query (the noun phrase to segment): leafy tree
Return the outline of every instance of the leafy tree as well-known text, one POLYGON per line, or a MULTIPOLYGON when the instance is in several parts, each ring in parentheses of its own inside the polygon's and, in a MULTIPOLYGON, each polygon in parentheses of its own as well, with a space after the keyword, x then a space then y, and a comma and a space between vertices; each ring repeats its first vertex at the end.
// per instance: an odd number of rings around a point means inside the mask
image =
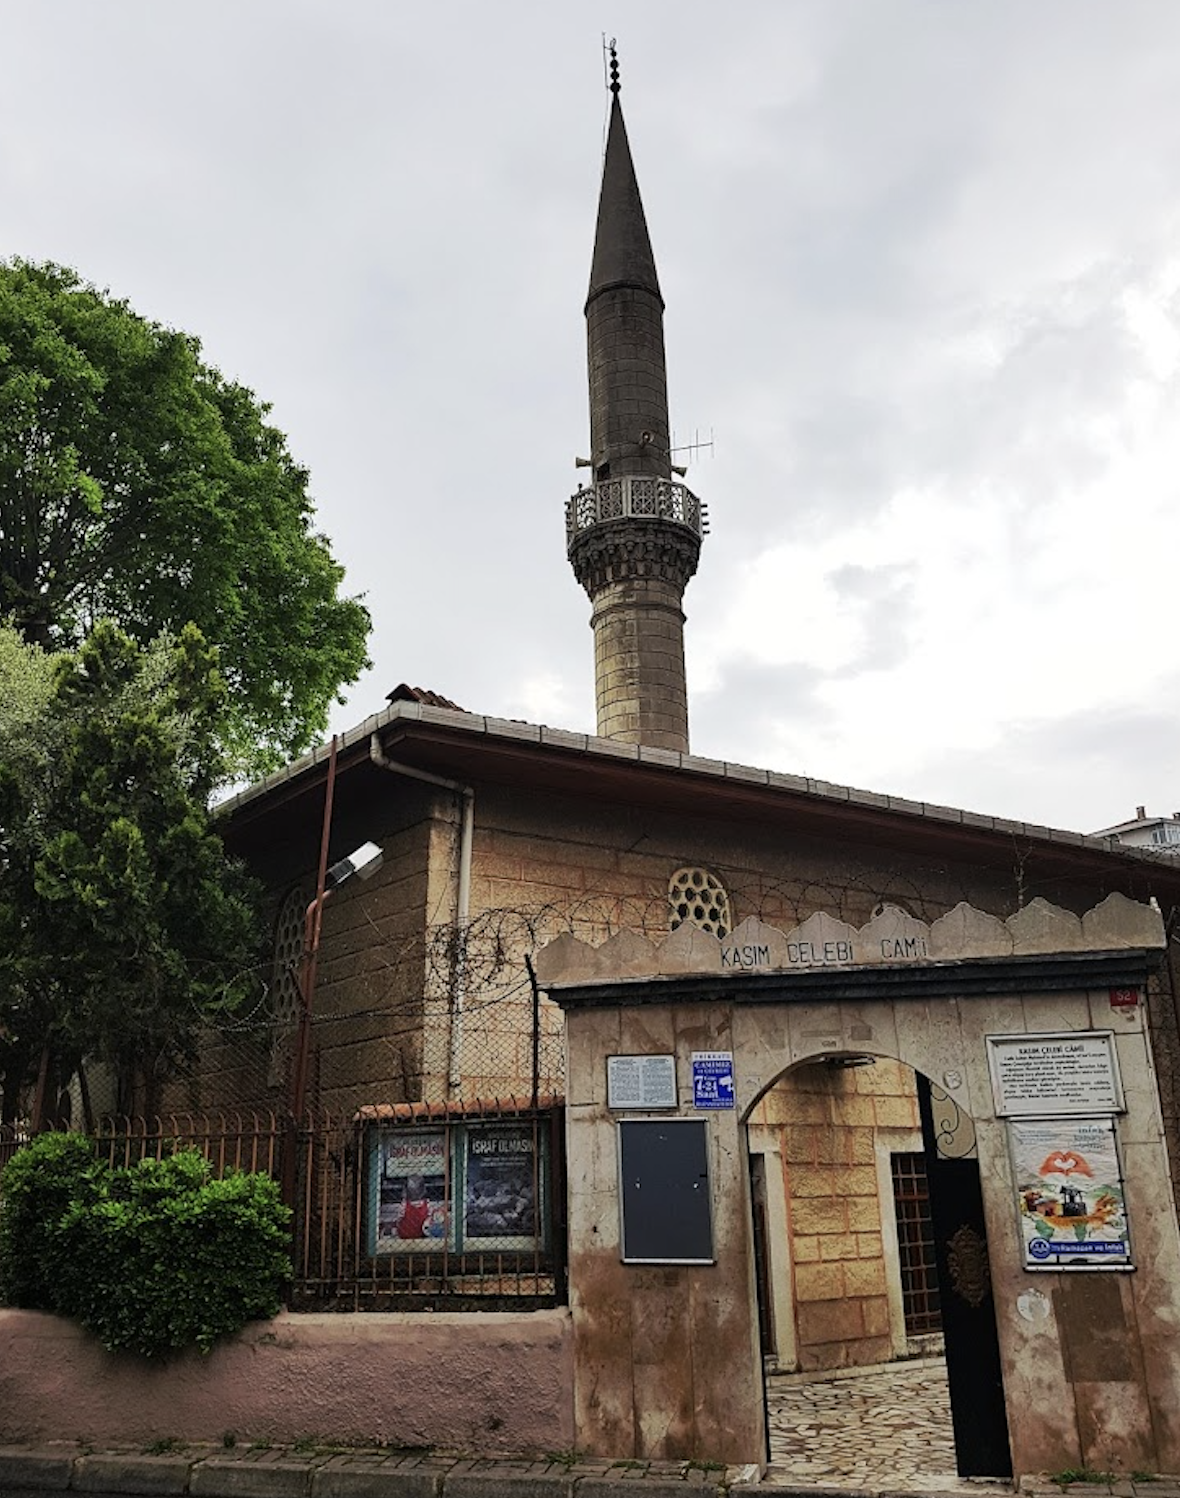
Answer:
POLYGON ((115 1067, 126 1099, 137 1083, 150 1110, 163 1081, 194 1053, 201 1028, 213 1014, 236 1007, 247 990, 258 938, 254 884, 225 854, 206 812, 208 793, 222 773, 219 731, 227 709, 227 692, 212 651, 192 624, 143 648, 117 627, 100 621, 79 650, 55 657, 21 641, 12 628, 0 629, 0 826, 3 830, 3 863, 0 869, 0 1055, 6 1115, 13 1115, 19 1089, 47 1062, 57 1085, 63 1085, 87 1056, 115 1067))
POLYGON ((15 261, 0 264, 0 617, 9 617, 25 640, 55 649, 76 647, 97 620, 111 617, 140 645, 193 621, 219 653, 232 707, 222 726, 238 770, 260 772, 304 749, 325 726, 328 706, 343 683, 354 681, 366 662, 367 611, 359 601, 339 596, 342 571, 313 527, 306 472, 292 460, 283 435, 265 421, 270 407, 202 361, 197 339, 149 321, 61 266, 15 261))

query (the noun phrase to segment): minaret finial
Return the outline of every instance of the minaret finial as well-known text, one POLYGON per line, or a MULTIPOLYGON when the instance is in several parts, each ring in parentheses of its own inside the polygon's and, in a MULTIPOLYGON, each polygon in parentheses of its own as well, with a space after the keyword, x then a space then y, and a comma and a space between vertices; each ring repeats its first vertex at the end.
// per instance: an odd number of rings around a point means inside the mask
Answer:
POLYGON ((609 44, 610 70, 610 76, 609 91, 617 98, 620 92, 619 68, 616 39, 612 38, 609 44))

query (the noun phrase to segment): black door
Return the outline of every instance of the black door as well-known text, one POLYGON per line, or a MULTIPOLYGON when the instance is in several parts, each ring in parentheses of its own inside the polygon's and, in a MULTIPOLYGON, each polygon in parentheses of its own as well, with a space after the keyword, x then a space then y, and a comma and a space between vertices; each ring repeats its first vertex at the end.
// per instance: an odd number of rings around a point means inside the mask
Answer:
MULTIPOLYGON (((947 1128, 936 1129, 929 1079, 918 1073, 917 1079, 946 1350, 946 1360, 958 1474, 973 1477, 1011 1477, 1012 1467, 977 1158, 950 1158, 938 1149, 938 1134, 942 1135, 945 1147, 953 1148, 947 1128)), ((954 1102, 938 1091, 940 1115, 955 1108, 954 1102)))

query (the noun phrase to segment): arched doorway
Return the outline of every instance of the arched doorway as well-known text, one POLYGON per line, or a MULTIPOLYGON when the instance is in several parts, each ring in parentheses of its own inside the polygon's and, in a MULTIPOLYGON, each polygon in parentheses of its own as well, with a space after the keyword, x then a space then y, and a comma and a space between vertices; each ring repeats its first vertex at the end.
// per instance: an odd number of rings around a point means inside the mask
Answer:
POLYGON ((766 1381, 768 1459, 777 1477, 794 1482, 837 1482, 1011 1475, 1011 1463, 974 1124, 965 1109, 942 1087, 894 1058, 842 1050, 790 1066, 755 1100, 746 1117, 758 1319, 766 1381))

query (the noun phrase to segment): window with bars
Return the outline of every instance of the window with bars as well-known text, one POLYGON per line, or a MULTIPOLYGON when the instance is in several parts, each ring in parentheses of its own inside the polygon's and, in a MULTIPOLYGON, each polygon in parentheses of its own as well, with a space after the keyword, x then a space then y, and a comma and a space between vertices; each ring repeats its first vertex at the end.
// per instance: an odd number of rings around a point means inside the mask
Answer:
POLYGON ((893 1190, 898 1239, 902 1295, 906 1334, 911 1337, 940 1332, 942 1328, 938 1285, 925 1159, 921 1152, 894 1152, 891 1156, 893 1190))

